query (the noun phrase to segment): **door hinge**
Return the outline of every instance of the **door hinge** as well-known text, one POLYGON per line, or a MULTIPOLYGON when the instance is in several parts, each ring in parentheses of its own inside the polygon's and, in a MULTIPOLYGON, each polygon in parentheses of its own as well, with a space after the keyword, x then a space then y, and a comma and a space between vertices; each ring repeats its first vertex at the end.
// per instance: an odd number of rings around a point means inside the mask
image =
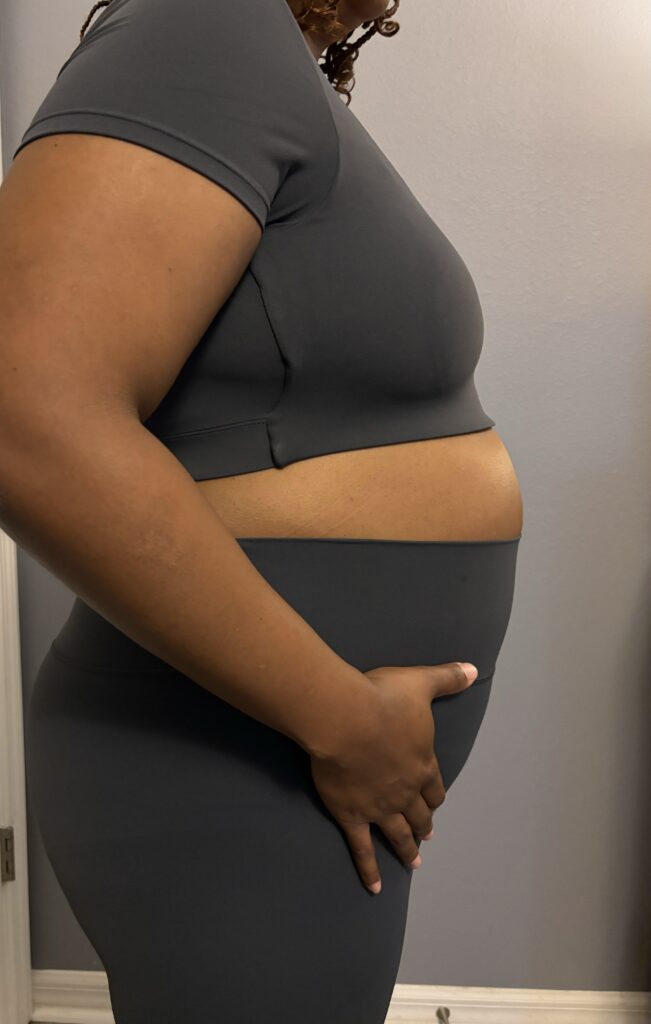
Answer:
POLYGON ((0 830, 0 882, 15 880, 14 839, 13 827, 2 827, 0 830))

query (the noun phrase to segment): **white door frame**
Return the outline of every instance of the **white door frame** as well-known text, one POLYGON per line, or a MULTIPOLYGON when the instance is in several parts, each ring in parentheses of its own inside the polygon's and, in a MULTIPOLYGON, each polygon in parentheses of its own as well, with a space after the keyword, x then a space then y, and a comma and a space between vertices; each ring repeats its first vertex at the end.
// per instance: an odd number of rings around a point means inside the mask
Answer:
POLYGON ((15 879, 0 882, 0 1016, 9 1024, 28 1024, 32 1015, 32 989, 28 891, 28 876, 22 682, 20 651, 16 543, 0 528, 0 827, 13 826, 15 879))
MULTIPOLYGON (((0 827, 12 826, 15 880, 0 881, 0 1017, 9 1024, 28 1024, 33 1014, 28 889, 28 876, 22 682, 20 646, 16 543, 0 528, 0 827)), ((0 140, 2 135, 1 101, 0 97, 0 140)))

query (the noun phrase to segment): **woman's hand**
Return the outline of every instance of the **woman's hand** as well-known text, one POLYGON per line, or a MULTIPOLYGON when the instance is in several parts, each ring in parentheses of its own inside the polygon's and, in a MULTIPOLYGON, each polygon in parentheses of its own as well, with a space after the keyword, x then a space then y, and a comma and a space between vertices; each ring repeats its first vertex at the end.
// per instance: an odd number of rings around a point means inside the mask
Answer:
POLYGON ((379 667, 363 673, 372 684, 367 714, 351 723, 339 750, 323 755, 310 754, 312 776, 319 794, 345 834, 362 881, 373 892, 380 892, 381 881, 370 831, 371 821, 380 827, 405 863, 410 866, 419 853, 417 840, 431 837, 433 812, 445 801, 445 790, 434 750, 434 721, 431 704, 437 696, 464 690, 478 677, 476 667, 467 663, 454 662, 432 666, 379 667), (462 666, 467 665, 469 677, 462 666))

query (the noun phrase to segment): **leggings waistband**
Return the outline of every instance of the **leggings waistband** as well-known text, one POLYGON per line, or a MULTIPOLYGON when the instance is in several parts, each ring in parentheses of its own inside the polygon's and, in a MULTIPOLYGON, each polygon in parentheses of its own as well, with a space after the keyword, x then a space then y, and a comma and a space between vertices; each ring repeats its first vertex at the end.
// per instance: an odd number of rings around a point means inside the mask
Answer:
MULTIPOLYGON (((355 538, 247 537, 235 538, 246 555, 271 586, 341 655, 353 663, 364 660, 367 651, 377 648, 380 636, 399 645, 399 651, 388 647, 386 656, 418 649, 429 638, 440 637, 436 645, 449 660, 473 660, 483 675, 491 674, 510 612, 519 539, 433 541, 355 538)), ((72 665, 116 673, 177 673, 175 668, 135 641, 77 596, 68 617, 52 644, 53 653, 72 665)))

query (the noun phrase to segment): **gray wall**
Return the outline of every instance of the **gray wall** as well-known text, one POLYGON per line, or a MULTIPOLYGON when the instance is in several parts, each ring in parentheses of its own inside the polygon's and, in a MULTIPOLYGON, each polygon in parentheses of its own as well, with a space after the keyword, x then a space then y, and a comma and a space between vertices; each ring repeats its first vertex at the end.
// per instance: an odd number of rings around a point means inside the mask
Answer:
MULTIPOLYGON (((480 737, 451 797, 435 816, 436 834, 415 877, 399 983, 617 990, 651 990, 651 862, 650 643, 651 351, 649 344, 649 253, 651 249, 651 5, 647 0, 439 1, 403 0, 398 37, 374 40, 359 58, 355 110, 467 261, 480 293, 486 318, 486 342, 476 382, 515 463, 525 498, 525 524, 512 617, 480 737)), ((76 41, 91 1, 5 0, 2 30, 3 148, 6 168, 23 129, 76 41)), ((37 968, 100 968, 101 964, 73 917, 44 856, 30 818, 33 965, 37 968)), ((22 550, 19 554, 22 651, 26 694, 46 648, 67 615, 73 594, 22 550)))

